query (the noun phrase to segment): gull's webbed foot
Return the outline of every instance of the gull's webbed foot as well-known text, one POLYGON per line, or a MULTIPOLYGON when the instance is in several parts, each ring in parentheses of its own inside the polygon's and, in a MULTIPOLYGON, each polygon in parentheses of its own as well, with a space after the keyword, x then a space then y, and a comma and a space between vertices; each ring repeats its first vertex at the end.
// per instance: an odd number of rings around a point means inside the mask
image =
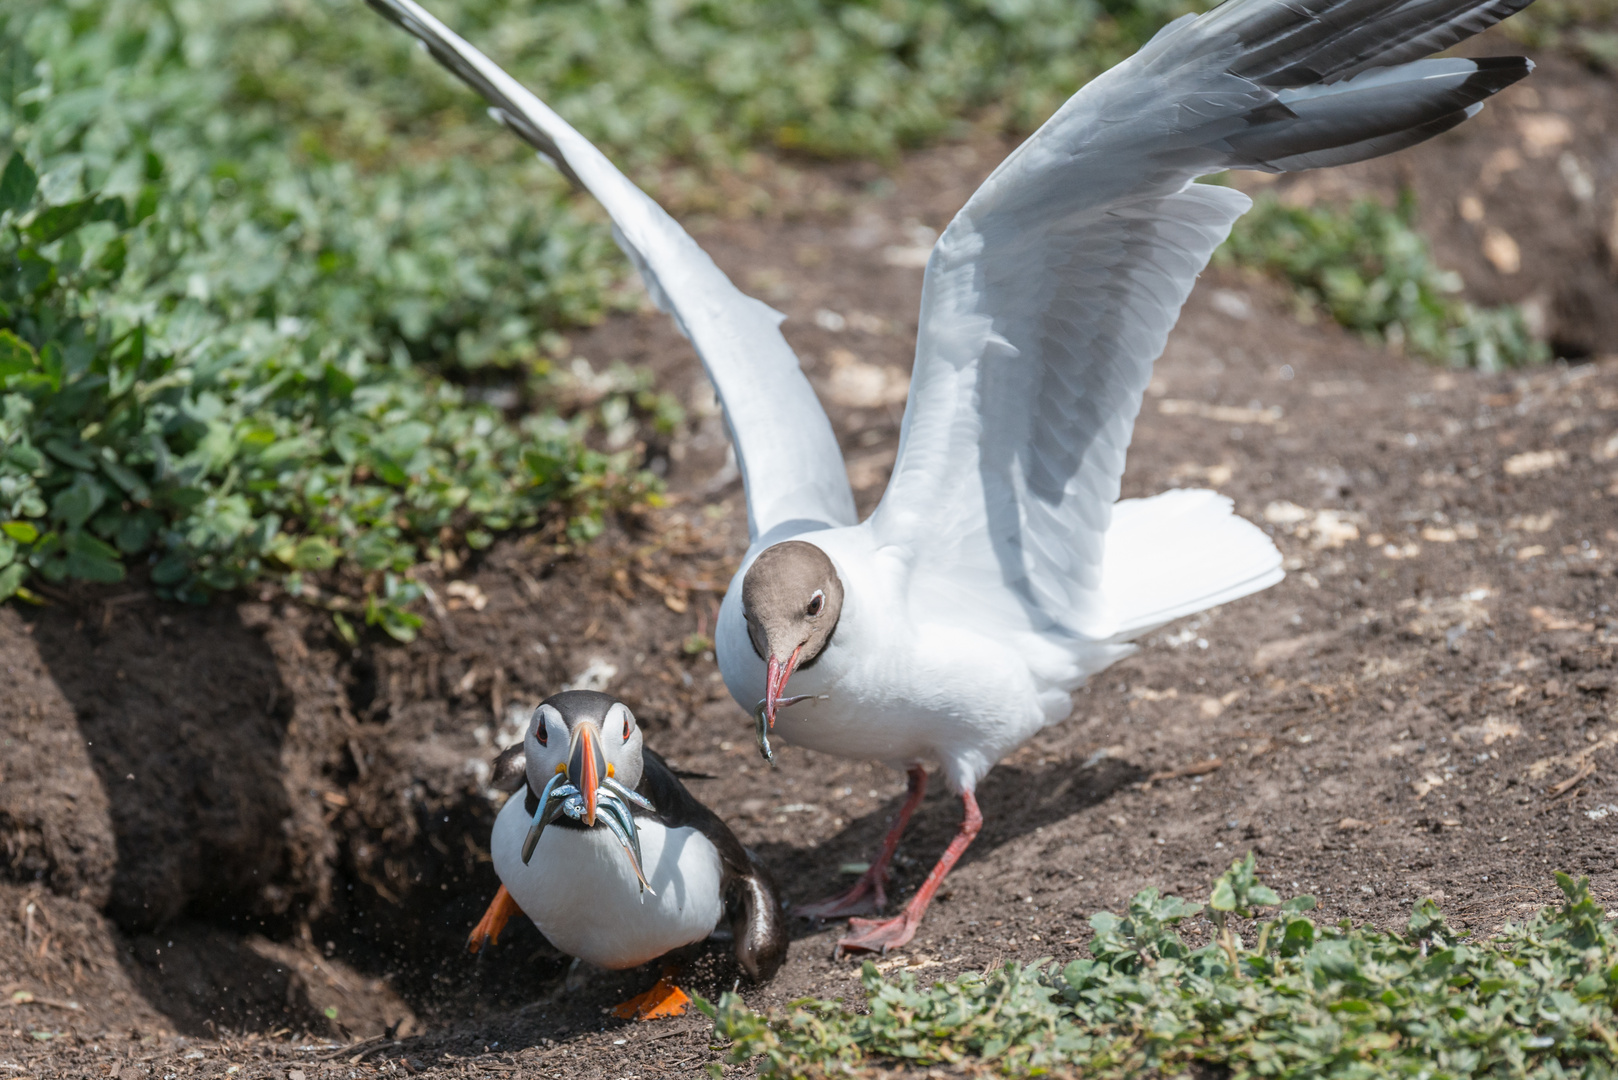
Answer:
POLYGON ((844 953, 860 951, 884 953, 891 949, 902 947, 913 939, 920 922, 920 915, 915 915, 907 908, 904 913, 889 919, 875 919, 851 918, 848 923, 851 933, 839 941, 836 952, 839 959, 844 953))
POLYGON ((885 886, 888 874, 885 867, 877 865, 866 870, 848 891, 814 903, 795 906, 792 913, 799 917, 821 920, 842 918, 858 914, 879 914, 886 905, 885 886))

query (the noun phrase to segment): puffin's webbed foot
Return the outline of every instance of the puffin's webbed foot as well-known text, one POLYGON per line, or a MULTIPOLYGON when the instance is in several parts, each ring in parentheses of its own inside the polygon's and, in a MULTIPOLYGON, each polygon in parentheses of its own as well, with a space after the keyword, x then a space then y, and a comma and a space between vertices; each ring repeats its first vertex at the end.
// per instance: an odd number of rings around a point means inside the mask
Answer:
POLYGON ((839 941, 836 952, 838 959, 846 952, 865 951, 885 953, 890 949, 902 947, 913 939, 920 922, 920 913, 915 913, 908 907, 902 914, 889 919, 875 919, 851 918, 848 923, 851 934, 839 941))
POLYGON ((690 997, 672 982, 677 973, 675 967, 665 969, 659 980, 651 989, 624 1002, 614 1008, 613 1012, 618 1018, 642 1021, 681 1016, 687 1011, 691 1002, 690 997))
POLYGON ((477 953, 487 944, 497 944, 499 935, 512 915, 521 914, 521 910, 504 885, 501 885, 491 903, 478 923, 474 928, 468 938, 468 948, 470 952, 477 953))

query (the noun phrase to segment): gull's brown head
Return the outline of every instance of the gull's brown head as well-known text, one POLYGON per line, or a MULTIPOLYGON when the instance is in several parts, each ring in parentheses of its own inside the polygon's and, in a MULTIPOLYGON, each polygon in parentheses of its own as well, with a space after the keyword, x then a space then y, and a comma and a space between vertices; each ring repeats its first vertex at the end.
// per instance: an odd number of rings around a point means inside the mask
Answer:
POLYGON ((769 728, 773 729, 777 703, 794 671, 812 665, 826 648, 837 625, 843 600, 843 586, 830 559, 818 546, 802 541, 787 541, 769 547, 757 557, 744 577, 742 589, 743 611, 754 650, 767 664, 767 685, 764 709, 769 728))

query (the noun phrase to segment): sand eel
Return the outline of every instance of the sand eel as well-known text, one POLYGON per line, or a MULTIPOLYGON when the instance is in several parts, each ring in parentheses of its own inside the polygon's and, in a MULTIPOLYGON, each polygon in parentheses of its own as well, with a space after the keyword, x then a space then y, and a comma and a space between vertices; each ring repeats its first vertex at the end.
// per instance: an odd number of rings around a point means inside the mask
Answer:
MULTIPOLYGON (((509 916, 525 912, 555 947, 588 963, 615 970, 639 966, 729 927, 739 965, 754 980, 769 980, 784 961, 787 945, 783 913, 770 875, 721 820, 694 798, 660 756, 644 747, 640 728, 628 707, 608 694, 567 690, 537 707, 522 743, 505 750, 496 761, 492 783, 514 793, 496 818, 490 850, 502 886, 468 943, 474 952, 496 939, 509 916)), ((688 1000, 665 976, 655 988, 619 1007, 620 1015, 645 1018, 679 1014, 688 1000)))
POLYGON ((600 200, 653 298, 693 341, 721 400, 746 490, 750 546, 722 606, 715 646, 729 692, 754 714, 760 750, 771 757, 769 738, 909 770, 910 792, 876 862, 848 894, 807 910, 832 917, 882 908, 890 858, 928 780, 921 763, 936 760, 965 809, 961 830, 900 916, 854 922, 841 948, 883 950, 908 942, 938 886, 980 829, 975 785, 1007 752, 1071 712, 1070 693, 1159 625, 1267 587, 1282 577, 1277 549, 1216 492, 1188 490, 1118 501, 1125 455, 1151 369, 1197 276, 1251 200, 1236 190, 1193 181, 1230 168, 1283 172, 1362 161, 1416 144, 1474 116, 1484 99, 1530 72, 1525 58, 1426 59, 1525 7, 1530 0, 1239 0, 1171 22, 1135 55, 1088 84, 994 171, 939 237, 926 266, 914 369, 892 479, 874 515, 859 523, 836 436, 778 325, 783 316, 739 291, 678 225, 541 101, 410 0, 369 0, 490 101, 494 115, 600 200))

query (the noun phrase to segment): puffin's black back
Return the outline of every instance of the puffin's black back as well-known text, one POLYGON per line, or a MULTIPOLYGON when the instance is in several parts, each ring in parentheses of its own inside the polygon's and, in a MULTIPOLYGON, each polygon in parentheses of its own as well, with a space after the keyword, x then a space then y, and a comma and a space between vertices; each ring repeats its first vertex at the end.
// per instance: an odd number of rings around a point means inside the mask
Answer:
POLYGON ((769 872, 716 814, 694 797, 658 753, 648 749, 643 750, 644 769, 637 790, 656 806, 656 816, 669 828, 692 827, 706 836, 719 852, 724 869, 721 885, 733 933, 737 960, 750 977, 761 982, 773 978, 785 960, 788 944, 786 922, 776 883, 769 872))

